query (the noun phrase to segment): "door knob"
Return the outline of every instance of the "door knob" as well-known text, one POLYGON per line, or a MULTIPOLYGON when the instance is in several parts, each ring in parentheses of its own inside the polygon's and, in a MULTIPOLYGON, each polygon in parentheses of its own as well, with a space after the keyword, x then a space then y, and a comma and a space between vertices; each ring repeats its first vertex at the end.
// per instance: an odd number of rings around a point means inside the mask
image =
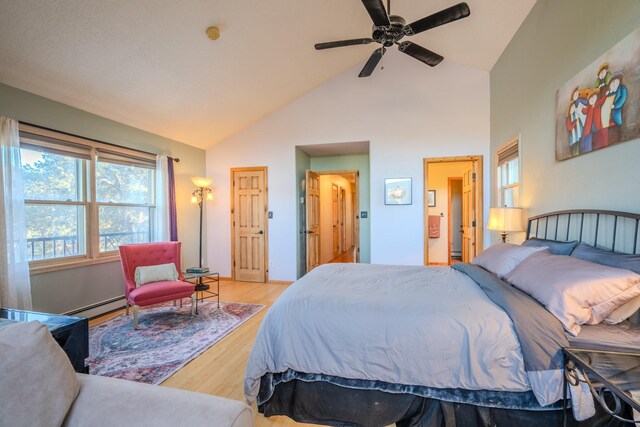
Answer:
POLYGON ((261 234, 260 235, 264 234, 264 231, 260 230, 257 234, 261 234))

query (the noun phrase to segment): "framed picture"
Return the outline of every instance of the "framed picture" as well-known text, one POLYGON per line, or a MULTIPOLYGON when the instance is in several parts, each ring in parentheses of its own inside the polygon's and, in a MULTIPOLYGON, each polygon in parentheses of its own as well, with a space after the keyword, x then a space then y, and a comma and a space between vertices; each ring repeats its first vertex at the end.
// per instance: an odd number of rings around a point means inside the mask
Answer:
POLYGON ((436 207, 436 190, 428 190, 428 207, 436 207))
POLYGON ((640 29, 637 29, 577 74, 558 89, 556 107, 556 160, 565 160, 611 146, 626 141, 637 140, 640 134, 640 29))
POLYGON ((387 178, 385 181, 385 205, 412 205, 412 178, 387 178))

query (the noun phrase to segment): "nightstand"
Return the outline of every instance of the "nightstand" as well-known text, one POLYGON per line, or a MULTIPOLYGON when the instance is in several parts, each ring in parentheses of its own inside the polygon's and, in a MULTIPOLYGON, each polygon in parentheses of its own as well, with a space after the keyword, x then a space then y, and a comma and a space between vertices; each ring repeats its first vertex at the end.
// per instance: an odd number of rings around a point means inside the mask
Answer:
POLYGON ((591 350, 572 348, 564 348, 565 368, 565 393, 567 388, 567 382, 575 386, 578 381, 578 371, 582 374, 592 393, 596 402, 600 404, 605 411, 614 418, 631 423, 635 422, 631 419, 627 419, 622 416, 625 404, 640 412, 640 399, 632 397, 630 391, 640 391, 640 354, 613 351, 591 350), (610 392, 614 402, 614 408, 610 408, 604 400, 604 391, 610 392))
POLYGON ((88 319, 63 315, 44 313, 13 309, 0 309, 0 319, 7 319, 7 323, 16 321, 23 322, 38 321, 43 324, 46 325, 53 337, 67 355, 75 371, 81 373, 88 373, 88 368, 85 364, 85 359, 89 357, 88 323, 88 319))

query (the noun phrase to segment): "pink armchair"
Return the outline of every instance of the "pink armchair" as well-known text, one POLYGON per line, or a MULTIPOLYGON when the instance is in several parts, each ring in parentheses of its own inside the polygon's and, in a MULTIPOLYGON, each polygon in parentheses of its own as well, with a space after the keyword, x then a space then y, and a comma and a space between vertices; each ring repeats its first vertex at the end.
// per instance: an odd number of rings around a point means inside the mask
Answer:
POLYGON ((124 280, 126 303, 126 314, 129 315, 129 305, 133 306, 134 322, 134 329, 138 329, 138 312, 140 307, 183 298, 190 297, 192 304, 192 315, 195 315, 195 288, 193 284, 183 281, 184 277, 181 272, 180 256, 181 252, 181 242, 162 242, 160 243, 149 243, 125 245, 119 246, 120 258, 124 276, 124 280), (166 281, 149 283, 136 288, 134 276, 136 268, 140 266, 150 266, 168 263, 175 263, 179 276, 179 281, 166 281))

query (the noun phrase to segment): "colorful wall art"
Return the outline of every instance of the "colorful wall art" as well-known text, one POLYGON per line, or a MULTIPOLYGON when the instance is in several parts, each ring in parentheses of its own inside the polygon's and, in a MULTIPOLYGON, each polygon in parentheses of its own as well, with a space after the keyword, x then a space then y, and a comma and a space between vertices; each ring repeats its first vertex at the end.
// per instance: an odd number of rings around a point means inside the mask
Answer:
POLYGON ((556 160, 564 160, 607 147, 622 142, 640 138, 640 27, 621 41, 557 90, 556 127, 556 160))

